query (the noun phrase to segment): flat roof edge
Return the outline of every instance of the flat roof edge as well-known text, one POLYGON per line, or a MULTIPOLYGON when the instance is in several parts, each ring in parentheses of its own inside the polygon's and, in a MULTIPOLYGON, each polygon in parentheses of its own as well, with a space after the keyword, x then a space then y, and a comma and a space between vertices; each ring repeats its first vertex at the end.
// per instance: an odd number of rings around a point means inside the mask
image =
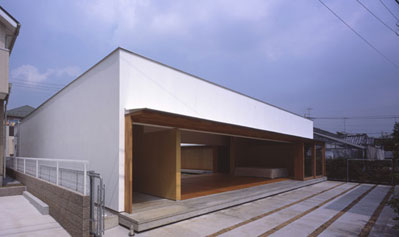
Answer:
POLYGON ((7 19, 7 18, 3 16, 3 18, 9 22, 11 26, 14 26, 12 27, 17 28, 20 23, 9 13, 2 7, 0 5, 0 10, 9 18, 11 19, 9 19, 7 19), (10 22, 10 20, 11 20, 14 22, 10 22))

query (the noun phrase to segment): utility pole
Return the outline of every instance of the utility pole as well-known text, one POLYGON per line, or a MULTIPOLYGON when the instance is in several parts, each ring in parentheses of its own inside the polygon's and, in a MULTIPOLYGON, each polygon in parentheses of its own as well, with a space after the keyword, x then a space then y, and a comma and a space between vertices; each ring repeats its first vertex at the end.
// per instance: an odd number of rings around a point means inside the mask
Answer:
POLYGON ((311 116, 311 111, 314 109, 310 107, 309 107, 307 108, 306 109, 307 112, 305 112, 305 116, 303 117, 310 118, 311 116))

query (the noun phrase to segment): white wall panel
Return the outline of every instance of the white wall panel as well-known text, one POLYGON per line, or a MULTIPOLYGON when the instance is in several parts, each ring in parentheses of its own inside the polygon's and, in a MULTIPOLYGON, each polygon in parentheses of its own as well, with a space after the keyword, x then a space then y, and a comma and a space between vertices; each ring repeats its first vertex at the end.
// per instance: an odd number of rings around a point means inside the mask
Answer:
POLYGON ((116 51, 63 90, 57 95, 45 103, 21 123, 19 137, 20 156, 68 159, 90 160, 90 168, 101 174, 104 179, 106 187, 106 206, 119 211, 124 204, 119 202, 119 187, 124 185, 122 176, 120 184, 119 169, 122 164, 118 162, 119 126, 118 100, 119 87, 119 52, 116 51))

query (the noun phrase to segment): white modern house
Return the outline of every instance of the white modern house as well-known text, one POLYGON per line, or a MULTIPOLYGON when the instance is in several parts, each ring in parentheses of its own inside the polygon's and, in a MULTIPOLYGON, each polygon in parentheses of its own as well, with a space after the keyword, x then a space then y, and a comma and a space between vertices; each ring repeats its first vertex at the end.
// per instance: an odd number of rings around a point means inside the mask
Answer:
MULTIPOLYGON (((260 169, 285 169, 285 178, 301 180, 306 179, 305 169, 308 150, 315 151, 317 145, 313 139, 313 122, 295 114, 220 86, 179 70, 118 47, 107 56, 45 102, 20 122, 18 138, 18 156, 66 159, 88 159, 90 168, 100 173, 105 180, 106 190, 106 206, 117 211, 132 212, 135 195, 142 193, 174 200, 182 200, 196 195, 196 183, 187 183, 181 172, 182 158, 188 163, 193 162, 189 169, 198 170, 209 168, 213 173, 236 178, 236 168, 256 167, 260 169), (184 150, 193 148, 189 153, 184 150), (211 148, 212 152, 204 151, 211 148)), ((314 151, 310 166, 312 179, 324 175, 324 157, 318 158, 314 151)), ((207 182, 199 177, 197 182, 207 182)))

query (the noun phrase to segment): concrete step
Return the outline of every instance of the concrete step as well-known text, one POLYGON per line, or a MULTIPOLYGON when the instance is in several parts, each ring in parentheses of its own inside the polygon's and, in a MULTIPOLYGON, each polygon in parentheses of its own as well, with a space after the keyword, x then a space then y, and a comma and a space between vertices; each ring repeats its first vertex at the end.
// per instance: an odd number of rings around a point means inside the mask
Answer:
POLYGON ((38 198, 27 191, 25 191, 24 190, 23 195, 42 215, 48 215, 49 213, 49 206, 38 198))
POLYGON ((104 225, 104 229, 107 230, 115 227, 119 225, 119 217, 117 212, 114 212, 110 210, 106 209, 105 210, 104 225))

